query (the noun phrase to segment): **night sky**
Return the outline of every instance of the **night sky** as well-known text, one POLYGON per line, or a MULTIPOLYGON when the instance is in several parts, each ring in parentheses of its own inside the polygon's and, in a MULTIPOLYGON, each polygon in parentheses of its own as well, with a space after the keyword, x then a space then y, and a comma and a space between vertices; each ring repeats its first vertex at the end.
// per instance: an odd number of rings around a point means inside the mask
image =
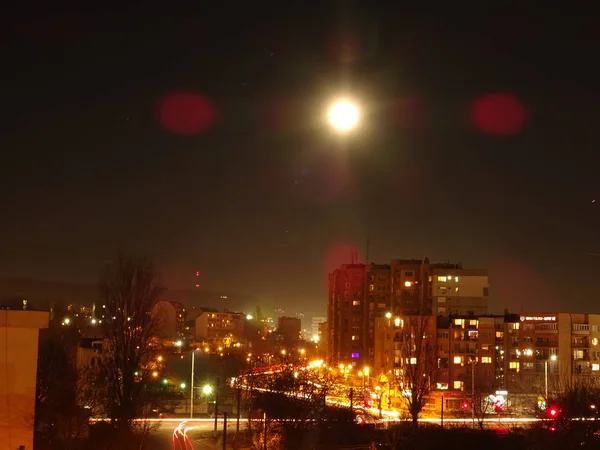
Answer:
POLYGON ((491 311, 548 310, 599 312, 600 282, 600 255, 599 92, 600 69, 596 56, 600 38, 595 15, 566 18, 522 11, 508 15, 488 10, 455 11, 453 20, 386 7, 384 2, 369 2, 369 8, 348 2, 257 2, 223 1, 203 10, 142 2, 117 10, 82 10, 14 11, 3 23, 0 191, 0 275, 93 283, 101 267, 121 248, 148 253, 163 269, 168 286, 192 289, 198 269, 202 289, 230 291, 255 295, 290 312, 324 313, 326 272, 349 259, 354 248, 364 255, 367 236, 371 242, 369 259, 383 263, 394 257, 460 262, 466 267, 490 269, 491 311), (323 116, 329 103, 340 97, 348 97, 361 106, 360 127, 345 135, 333 132, 323 116))

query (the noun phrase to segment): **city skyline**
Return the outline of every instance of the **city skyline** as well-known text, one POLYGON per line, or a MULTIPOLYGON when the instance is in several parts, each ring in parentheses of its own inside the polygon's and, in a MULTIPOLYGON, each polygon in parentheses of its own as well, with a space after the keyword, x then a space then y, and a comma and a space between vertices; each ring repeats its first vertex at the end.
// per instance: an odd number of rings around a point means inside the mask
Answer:
POLYGON ((167 287, 193 290, 199 270, 201 290, 243 292, 291 311, 297 305, 316 314, 325 308, 327 275, 357 252, 364 262, 368 238, 370 262, 384 263, 394 258, 428 258, 490 271, 490 310, 595 312, 600 290, 595 280, 600 265, 598 236, 597 135, 598 70, 592 62, 594 21, 583 18, 550 18, 544 24, 506 16, 450 22, 408 16, 395 7, 326 7, 299 9, 292 15, 251 5, 235 18, 217 8, 197 16, 172 9, 157 22, 169 32, 159 35, 144 28, 157 11, 133 9, 118 13, 106 7, 100 18, 74 11, 48 14, 16 13, 11 20, 7 54, 9 83, 2 87, 5 101, 0 145, 8 150, 0 170, 4 222, 0 226, 0 246, 7 257, 0 262, 0 276, 94 284, 99 270, 122 248, 147 253, 163 271, 167 287), (362 107, 361 130, 342 136, 332 132, 321 116, 327 103, 341 95, 354 96, 362 107))

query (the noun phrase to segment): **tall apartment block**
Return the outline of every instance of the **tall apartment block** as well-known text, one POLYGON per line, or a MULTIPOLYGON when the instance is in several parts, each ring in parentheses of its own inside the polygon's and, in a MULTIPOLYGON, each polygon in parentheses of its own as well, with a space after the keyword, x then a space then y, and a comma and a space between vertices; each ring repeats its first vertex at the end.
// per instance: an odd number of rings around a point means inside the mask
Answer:
POLYGON ((346 264, 329 274, 328 299, 328 359, 332 364, 349 363, 360 365, 370 365, 374 362, 375 326, 376 319, 388 316, 415 314, 447 316, 451 314, 458 314, 475 316, 487 313, 487 300, 488 290, 487 271, 463 269, 460 264, 433 264, 426 258, 422 260, 412 260, 394 259, 388 264, 346 264))

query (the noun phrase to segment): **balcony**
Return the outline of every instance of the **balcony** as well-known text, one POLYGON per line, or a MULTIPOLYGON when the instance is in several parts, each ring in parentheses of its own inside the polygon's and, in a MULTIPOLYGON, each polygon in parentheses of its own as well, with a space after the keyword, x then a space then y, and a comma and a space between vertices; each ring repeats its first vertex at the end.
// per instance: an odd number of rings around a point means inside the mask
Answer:
POLYGON ((588 324, 573 324, 572 327, 572 334, 577 335, 589 335, 590 331, 589 326, 588 324))

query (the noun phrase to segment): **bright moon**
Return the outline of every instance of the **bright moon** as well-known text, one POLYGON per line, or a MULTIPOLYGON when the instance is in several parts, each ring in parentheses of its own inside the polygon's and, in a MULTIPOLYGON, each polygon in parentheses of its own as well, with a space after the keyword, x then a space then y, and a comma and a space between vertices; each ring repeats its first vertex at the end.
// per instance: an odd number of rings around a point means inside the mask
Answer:
POLYGON ((340 130, 347 130, 353 127, 357 123, 359 116, 358 109, 352 104, 343 100, 333 105, 329 113, 329 120, 334 127, 340 130))

